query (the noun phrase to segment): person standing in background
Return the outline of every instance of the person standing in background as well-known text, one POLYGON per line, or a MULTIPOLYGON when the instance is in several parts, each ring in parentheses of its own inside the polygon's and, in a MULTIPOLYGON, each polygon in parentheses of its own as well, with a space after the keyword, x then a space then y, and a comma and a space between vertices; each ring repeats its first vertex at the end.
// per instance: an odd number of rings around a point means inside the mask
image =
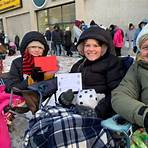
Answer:
POLYGON ((115 31, 113 39, 113 41, 115 48, 116 56, 121 56, 121 48, 123 47, 124 41, 124 33, 122 29, 121 29, 117 26, 115 26, 115 31))
POLYGON ((49 27, 46 28, 45 37, 47 41, 47 45, 48 43, 49 49, 48 54, 51 54, 51 32, 49 28, 49 27))
POLYGON ((54 30, 52 32, 52 41, 54 45, 55 49, 55 54, 58 56, 60 56, 62 52, 63 48, 62 43, 63 45, 63 32, 60 28, 58 24, 57 23, 54 27, 54 30))
POLYGON ((131 23, 130 22, 127 32, 125 34, 125 46, 129 47, 128 48, 130 56, 131 55, 133 48, 134 35, 136 30, 134 25, 131 23), (128 45, 126 45, 126 44, 127 44, 128 45))
POLYGON ((18 51, 19 49, 19 47, 20 39, 18 35, 16 35, 14 41, 15 44, 17 48, 18 51))
POLYGON ((0 42, 3 46, 4 44, 4 40, 5 36, 4 31, 1 31, 0 34, 0 42))
POLYGON ((64 47, 67 52, 67 56, 72 56, 73 54, 71 51, 72 42, 71 39, 71 34, 70 27, 66 27, 64 34, 64 47))
POLYGON ((82 32, 81 27, 81 21, 77 20, 76 19, 73 27, 72 30, 72 43, 75 43, 76 44, 79 39, 80 36, 82 32))
POLYGON ((134 36, 133 45, 133 52, 136 53, 137 51, 136 41, 137 39, 138 34, 140 33, 142 29, 147 23, 146 21, 141 21, 138 25, 138 27, 135 32, 134 36))
POLYGON ((109 30, 113 40, 114 37, 115 29, 115 25, 111 24, 109 27, 109 30))

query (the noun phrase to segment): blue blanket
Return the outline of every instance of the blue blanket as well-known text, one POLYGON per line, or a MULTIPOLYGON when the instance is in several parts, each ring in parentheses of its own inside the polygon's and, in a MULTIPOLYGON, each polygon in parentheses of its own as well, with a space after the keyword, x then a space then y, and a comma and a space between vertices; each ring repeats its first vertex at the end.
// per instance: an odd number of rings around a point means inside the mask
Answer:
POLYGON ((27 148, 61 148, 59 147, 70 148, 72 147, 77 148, 109 148, 114 147, 114 142, 108 130, 102 128, 100 123, 101 121, 100 119, 96 118, 87 117, 83 117, 77 114, 74 114, 72 110, 60 107, 60 106, 47 106, 37 112, 34 119, 29 120, 29 128, 26 132, 24 142, 24 147, 27 148))

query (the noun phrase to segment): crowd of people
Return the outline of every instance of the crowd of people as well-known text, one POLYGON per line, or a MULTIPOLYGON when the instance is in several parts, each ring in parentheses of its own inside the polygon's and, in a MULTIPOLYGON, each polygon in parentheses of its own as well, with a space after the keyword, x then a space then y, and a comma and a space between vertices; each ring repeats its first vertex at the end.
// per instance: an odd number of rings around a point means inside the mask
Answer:
MULTIPOLYGON (((137 33, 133 24, 130 23, 128 31, 125 34, 122 29, 116 25, 112 24, 107 29, 102 25, 97 25, 93 19, 90 23, 90 26, 87 26, 84 21, 76 20, 71 32, 70 27, 67 26, 64 33, 57 24, 54 26, 52 32, 48 27, 44 35, 36 31, 30 31, 24 35, 19 48, 21 56, 13 61, 7 78, 5 81, 5 90, 1 93, 8 95, 7 100, 9 99, 11 90, 16 90, 15 95, 20 96, 25 104, 19 108, 25 108, 25 112, 29 110, 34 114, 40 109, 40 112, 30 121, 29 131, 26 131, 24 147, 60 147, 64 146, 87 147, 115 147, 113 133, 101 127, 101 121, 110 117, 111 117, 117 113, 133 124, 148 129, 147 85, 146 78, 147 80, 148 48, 148 25, 142 27, 143 22, 139 25, 141 30, 137 33), (83 101, 79 105, 73 102, 74 91, 69 94, 69 91, 63 93, 62 97, 59 97, 56 106, 52 106, 48 105, 43 108, 39 108, 40 96, 43 96, 44 101, 58 90, 56 73, 46 72, 42 71, 41 67, 36 67, 34 61, 35 57, 45 57, 53 54, 58 56, 62 55, 63 50, 65 50, 67 56, 72 56, 71 48, 73 44, 82 58, 72 66, 70 73, 81 73, 82 79, 82 88, 85 92, 94 90, 98 94, 104 94, 104 97, 99 100, 94 108, 83 106, 83 101), (124 45, 124 37, 129 44, 129 49, 138 51, 134 64, 128 63, 127 62, 128 68, 125 69, 121 56, 121 50, 124 45), (132 45, 134 42, 135 34, 138 34, 136 38, 136 46, 132 45), (69 139, 69 132, 66 131, 71 131, 72 133, 69 139), (101 139, 106 135, 106 139, 101 139), (32 90, 34 87, 37 89, 32 90), (58 133, 60 133, 60 139, 58 133)), ((4 101, 0 94, 0 106, 4 101)), ((8 137, 9 143, 5 148, 10 148, 11 143, 8 137)), ((0 118, 3 119, 5 115, 1 111, 0 118)), ((0 144, 5 145, 5 141, 0 140, 0 144)), ((83 97, 81 93, 78 98, 83 97)), ((92 94, 88 97, 93 98, 92 94)), ((96 96, 94 99, 97 100, 96 96)))
POLYGON ((90 27, 94 27, 99 26, 103 28, 108 28, 112 37, 113 44, 112 49, 112 53, 117 56, 122 56, 122 50, 126 50, 124 48, 128 49, 127 55, 131 55, 131 56, 135 55, 136 52, 138 52, 136 45, 136 39, 138 34, 141 30, 147 23, 148 21, 146 20, 141 21, 138 25, 138 27, 137 29, 133 23, 129 23, 129 25, 127 29, 123 31, 123 29, 119 27, 119 26, 115 24, 111 24, 109 27, 105 27, 101 24, 97 24, 94 20, 91 20, 89 25, 85 24, 86 23, 82 20, 83 21, 77 20, 76 19, 72 28, 71 29, 70 26, 67 26, 64 31, 60 29, 59 25, 56 24, 53 28, 53 29, 46 28, 45 36, 49 45, 50 48, 51 46, 50 54, 60 55, 64 54, 68 56, 72 56, 72 51, 76 51, 75 46, 79 38, 83 31, 84 31, 90 27), (66 50, 66 54, 65 52, 66 50))

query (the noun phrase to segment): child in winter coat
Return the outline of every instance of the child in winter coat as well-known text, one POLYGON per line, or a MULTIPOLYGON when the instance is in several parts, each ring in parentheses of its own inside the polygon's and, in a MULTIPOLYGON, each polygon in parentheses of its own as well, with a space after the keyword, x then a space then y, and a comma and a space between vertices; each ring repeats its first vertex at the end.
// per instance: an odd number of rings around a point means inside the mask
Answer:
MULTIPOLYGON (((28 86, 43 80, 47 80, 54 77, 54 74, 46 73, 42 72, 40 68, 39 67, 35 67, 34 61, 34 57, 46 56, 48 52, 49 48, 49 47, 43 35, 40 33, 36 31, 32 31, 25 34, 20 45, 20 47, 21 57, 19 57, 12 61, 11 67, 10 69, 6 83, 6 92, 10 92, 10 90, 14 87, 21 90, 26 90, 28 86)), ((27 100, 25 100, 28 105, 30 105, 30 101, 34 101, 32 103, 37 103, 36 105, 38 106, 38 103, 34 100, 30 96, 30 100, 26 98, 25 99, 27 100)), ((35 112, 37 108, 35 108, 31 110, 33 113, 35 112)))
POLYGON ((32 91, 28 92, 30 93, 27 97, 22 94, 23 90, 27 90, 28 86, 43 80, 47 80, 53 78, 55 74, 47 73, 43 72, 40 67, 35 67, 34 61, 34 57, 46 56, 48 52, 49 48, 45 39, 43 35, 40 33, 36 31, 32 31, 27 33, 26 33, 23 38, 20 47, 21 57, 19 57, 12 61, 11 67, 4 85, 0 85, 0 132, 0 146, 3 146, 2 145, 6 148, 10 148, 11 146, 10 138, 6 124, 7 124, 8 124, 10 117, 12 113, 9 112, 9 107, 7 111, 7 106, 9 106, 10 98, 10 90, 14 88, 14 86, 17 91, 16 95, 13 95, 12 102, 12 107, 13 109, 17 109, 21 107, 23 109, 24 107, 24 110, 19 110, 20 111, 28 111, 29 108, 34 114, 37 111, 38 107, 39 101, 36 94, 32 91), (5 112, 4 113, 3 108, 5 108, 5 112), (7 123, 6 123, 5 118, 6 116, 7 123), (5 134, 1 133, 4 132, 5 134), (27 108, 26 106, 27 103, 27 108))

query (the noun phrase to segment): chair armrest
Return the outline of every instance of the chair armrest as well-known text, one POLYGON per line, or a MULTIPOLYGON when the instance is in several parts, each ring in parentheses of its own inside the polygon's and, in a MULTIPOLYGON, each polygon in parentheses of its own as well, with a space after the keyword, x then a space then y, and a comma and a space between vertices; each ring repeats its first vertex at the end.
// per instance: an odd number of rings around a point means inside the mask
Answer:
POLYGON ((127 121, 117 114, 118 115, 115 115, 112 117, 102 121, 101 122, 102 127, 106 128, 113 131, 122 133, 123 131, 123 133, 128 134, 129 132, 130 131, 131 131, 130 135, 129 136, 132 134, 132 130, 131 132, 132 129, 132 124, 127 121), (118 122, 118 120, 119 118, 125 120, 123 123, 123 124, 118 122))

